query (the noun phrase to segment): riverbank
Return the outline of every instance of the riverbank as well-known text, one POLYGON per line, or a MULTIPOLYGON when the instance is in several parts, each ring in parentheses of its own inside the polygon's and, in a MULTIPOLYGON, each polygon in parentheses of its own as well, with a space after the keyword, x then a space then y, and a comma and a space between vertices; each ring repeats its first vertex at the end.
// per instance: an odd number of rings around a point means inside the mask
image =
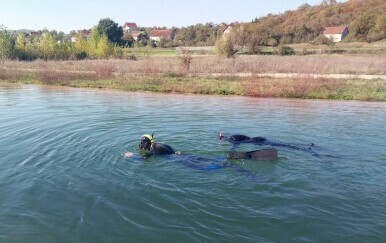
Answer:
POLYGON ((184 56, 170 57, 163 57, 139 58, 135 60, 96 60, 74 61, 43 61, 27 62, 5 61, 0 62, 0 81, 12 83, 37 84, 89 88, 114 89, 128 91, 148 91, 152 92, 232 95, 259 97, 270 97, 312 99, 330 99, 376 101, 386 101, 386 80, 376 77, 383 77, 386 73, 386 56, 348 56, 339 55, 335 56, 275 57, 248 56, 231 59, 219 59, 212 56, 196 57, 190 57, 188 65, 183 62, 184 56), (376 79, 365 79, 362 75, 372 76, 376 79), (269 71, 272 75, 264 75, 269 71), (249 75, 239 75, 245 72, 249 75))

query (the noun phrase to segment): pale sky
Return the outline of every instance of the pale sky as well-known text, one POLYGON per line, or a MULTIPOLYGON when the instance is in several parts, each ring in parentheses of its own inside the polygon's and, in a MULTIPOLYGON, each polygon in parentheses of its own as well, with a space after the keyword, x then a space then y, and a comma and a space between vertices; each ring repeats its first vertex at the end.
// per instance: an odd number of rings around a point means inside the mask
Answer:
POLYGON ((133 22, 142 27, 165 26, 169 28, 174 26, 180 27, 202 23, 212 22, 218 24, 223 22, 227 23, 236 22, 249 22, 256 17, 261 17, 271 13, 277 14, 285 12, 287 10, 295 10, 301 5, 305 3, 312 5, 320 4, 323 0, 271 0, 267 1, 259 0, 191 0, 187 1, 183 0, 77 0, 0 0, 0 26, 13 30, 20 29, 40 30, 45 28, 51 30, 63 31, 67 33, 73 30, 88 29, 98 24, 99 20, 103 18, 109 18, 121 25, 125 22, 133 22))

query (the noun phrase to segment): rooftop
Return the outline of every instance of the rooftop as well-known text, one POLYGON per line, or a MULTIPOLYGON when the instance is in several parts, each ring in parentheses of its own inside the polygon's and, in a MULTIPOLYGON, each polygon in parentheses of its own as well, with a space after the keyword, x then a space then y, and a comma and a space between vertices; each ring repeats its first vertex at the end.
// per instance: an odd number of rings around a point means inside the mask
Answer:
POLYGON ((348 27, 344 26, 331 26, 329 27, 325 27, 325 29, 323 33, 326 34, 342 34, 345 30, 348 27))

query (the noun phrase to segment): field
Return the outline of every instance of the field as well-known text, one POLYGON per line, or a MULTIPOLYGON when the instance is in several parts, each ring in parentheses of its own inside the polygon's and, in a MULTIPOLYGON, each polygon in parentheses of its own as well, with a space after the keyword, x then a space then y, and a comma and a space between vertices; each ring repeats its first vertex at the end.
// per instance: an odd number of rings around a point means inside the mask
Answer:
MULTIPOLYGON (((360 42, 344 43, 337 43, 332 46, 320 45, 316 45, 309 43, 295 44, 291 44, 287 46, 291 47, 297 55, 333 54, 335 53, 342 54, 386 54, 386 40, 370 43, 360 42)), ((166 48, 150 48, 144 47, 142 48, 125 48, 124 52, 126 57, 135 56, 139 57, 160 56, 174 56, 180 54, 182 50, 188 50, 191 54, 196 55, 214 55, 214 47, 188 47, 166 48)), ((261 54, 266 55, 272 55, 278 47, 262 47, 260 50, 261 54)), ((245 53, 245 50, 241 50, 240 53, 241 54, 245 53)))
POLYGON ((228 59, 219 58, 213 55, 174 54, 170 49, 146 54, 137 52, 131 60, 123 59, 68 61, 43 61, 23 62, 6 60, 0 61, 0 78, 1 82, 26 83, 78 87, 117 89, 131 91, 141 91, 164 92, 210 94, 251 96, 260 97, 276 97, 317 99, 335 99, 381 101, 386 101, 386 54, 326 54, 298 56, 251 55, 240 55, 234 58, 228 59), (368 80, 356 75, 378 75, 383 77, 368 80), (333 77, 337 74, 351 74, 350 78, 333 77), (278 74, 282 74, 279 79, 278 74), (322 75, 317 77, 312 75, 322 75))

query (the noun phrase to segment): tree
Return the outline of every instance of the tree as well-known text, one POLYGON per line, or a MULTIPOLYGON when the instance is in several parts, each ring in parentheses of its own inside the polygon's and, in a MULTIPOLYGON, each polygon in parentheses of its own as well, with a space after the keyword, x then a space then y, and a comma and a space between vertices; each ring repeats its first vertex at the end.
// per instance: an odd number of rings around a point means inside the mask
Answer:
POLYGON ((119 44, 121 43, 121 39, 123 35, 123 32, 122 27, 118 26, 118 24, 112 20, 108 18, 104 19, 101 19, 98 24, 97 26, 97 30, 100 36, 104 36, 103 35, 107 36, 108 40, 113 43, 119 44))
POLYGON ((79 31, 76 36, 75 48, 77 52, 81 53, 84 52, 86 53, 87 51, 87 44, 85 40, 81 31, 79 31))
POLYGON ((221 38, 216 42, 215 47, 215 53, 220 56, 224 57, 229 58, 233 57, 236 53, 236 52, 230 38, 221 38))
POLYGON ((40 51, 42 55, 42 57, 46 60, 55 56, 55 51, 57 46, 54 37, 50 32, 46 31, 42 33, 40 44, 40 51))
POLYGON ((158 48, 165 48, 166 46, 167 39, 165 37, 161 37, 158 42, 157 45, 158 48))
POLYGON ((382 15, 377 18, 376 25, 376 30, 380 32, 386 33, 386 15, 382 15))
POLYGON ((23 51, 23 53, 26 49, 26 41, 25 34, 23 33, 19 33, 16 39, 16 44, 15 46, 18 51, 23 51))
POLYGON ((87 41, 87 54, 92 57, 97 57, 98 55, 97 53, 98 43, 101 37, 96 28, 94 27, 92 30, 91 34, 88 40, 87 41))
POLYGON ((148 39, 145 46, 152 48, 156 47, 155 41, 154 40, 148 39))
POLYGON ((322 3, 322 5, 330 5, 330 6, 338 4, 337 3, 337 1, 335 0, 323 0, 322 3))
POLYGON ((112 55, 114 49, 112 45, 109 41, 107 37, 108 36, 103 35, 100 39, 97 45, 97 48, 96 53, 99 58, 106 58, 112 55))
POLYGON ((8 31, 4 29, 0 26, 0 59, 5 59, 12 58, 13 53, 14 49, 14 40, 12 36, 8 31))
MULTIPOLYGON (((131 47, 134 44, 135 40, 132 35, 131 33, 125 33, 122 39, 122 43, 121 43, 122 45, 131 47)), ((140 36, 138 36, 137 38, 139 41, 140 37, 140 36)))
POLYGON ((305 10, 310 8, 312 6, 310 4, 306 3, 302 5, 297 9, 301 10, 305 10))
POLYGON ((368 12, 363 13, 357 20, 352 23, 352 27, 351 29, 353 33, 352 34, 358 38, 360 40, 365 40, 371 29, 375 27, 375 16, 372 12, 368 11, 368 12))
MULTIPOLYGON (((246 28, 242 25, 237 25, 233 26, 230 32, 222 35, 217 41, 215 45, 215 52, 220 56, 224 56, 228 58, 232 57, 238 52, 246 46, 249 41, 250 43, 249 33, 244 29, 246 28)), ((254 48, 256 51, 255 47, 254 48)))

